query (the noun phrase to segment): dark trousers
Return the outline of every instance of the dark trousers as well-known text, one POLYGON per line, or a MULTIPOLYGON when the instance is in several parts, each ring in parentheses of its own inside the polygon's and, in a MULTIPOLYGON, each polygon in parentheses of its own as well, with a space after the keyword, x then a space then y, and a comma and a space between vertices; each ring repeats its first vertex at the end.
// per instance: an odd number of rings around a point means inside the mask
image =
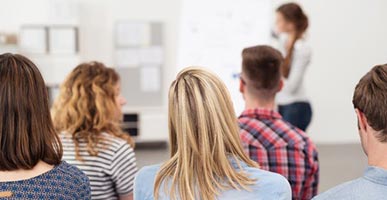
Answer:
POLYGON ((312 110, 311 106, 309 102, 295 102, 295 103, 284 105, 280 105, 279 108, 279 112, 282 116, 284 119, 293 125, 304 131, 306 130, 311 121, 312 115, 312 110))

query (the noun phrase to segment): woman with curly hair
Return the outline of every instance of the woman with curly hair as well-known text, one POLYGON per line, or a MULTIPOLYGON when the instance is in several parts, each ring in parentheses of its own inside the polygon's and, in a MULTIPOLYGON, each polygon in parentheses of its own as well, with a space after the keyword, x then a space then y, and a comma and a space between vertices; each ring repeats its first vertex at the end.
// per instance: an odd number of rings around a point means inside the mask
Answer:
POLYGON ((135 174, 137 170, 135 155, 133 149, 134 143, 131 137, 120 128, 120 123, 122 119, 121 107, 127 102, 120 94, 120 80, 119 76, 114 69, 109 68, 98 62, 90 62, 78 65, 69 75, 61 87, 59 96, 56 100, 52 109, 54 125, 60 135, 64 151, 64 160, 80 168, 89 177, 90 181, 93 199, 132 199, 133 182, 135 174))

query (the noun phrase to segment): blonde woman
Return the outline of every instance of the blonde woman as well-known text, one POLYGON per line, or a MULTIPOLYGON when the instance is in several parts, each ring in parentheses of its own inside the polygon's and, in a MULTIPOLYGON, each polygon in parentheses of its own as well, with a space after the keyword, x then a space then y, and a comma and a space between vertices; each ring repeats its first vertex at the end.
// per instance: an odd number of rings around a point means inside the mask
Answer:
POLYGON ((137 170, 135 156, 133 150, 133 142, 129 135, 122 132, 119 125, 122 117, 121 106, 125 104, 125 100, 120 93, 120 84, 119 75, 111 68, 105 67, 102 63, 94 62, 80 64, 74 69, 63 83, 59 96, 54 104, 53 111, 53 119, 55 127, 60 134, 61 140, 63 144, 64 154, 63 158, 69 163, 78 167, 89 177, 90 181, 93 199, 132 199, 132 194, 134 177, 137 170))
POLYGON ((235 199, 242 200, 246 199, 285 200, 291 199, 291 189, 286 179, 280 175, 265 171, 259 169, 257 164, 246 156, 241 145, 236 117, 229 94, 224 84, 214 74, 199 68, 187 68, 179 73, 176 79, 171 85, 169 93, 169 124, 170 146, 170 159, 161 165, 144 167, 139 173, 135 181, 135 192, 134 196, 136 200, 167 200, 171 199, 192 200, 196 199, 209 200, 222 200, 235 199))

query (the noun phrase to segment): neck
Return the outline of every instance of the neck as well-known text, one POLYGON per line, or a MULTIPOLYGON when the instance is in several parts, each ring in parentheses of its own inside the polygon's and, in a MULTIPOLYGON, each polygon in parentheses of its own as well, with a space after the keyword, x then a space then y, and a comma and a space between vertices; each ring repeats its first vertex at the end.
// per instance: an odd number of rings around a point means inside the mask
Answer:
POLYGON ((267 109, 274 110, 275 106, 274 98, 272 99, 266 100, 262 100, 254 98, 245 98, 245 109, 254 109, 258 108, 263 109, 267 109))
POLYGON ((373 138, 369 145, 370 148, 368 150, 368 163, 370 166, 374 166, 382 168, 387 170, 387 143, 382 143, 376 140, 378 139, 374 138, 373 138))
POLYGON ((18 181, 23 180, 30 179, 34 177, 38 176, 49 171, 55 167, 42 161, 39 161, 33 168, 28 170, 22 169, 15 170, 11 171, 0 171, 0 182, 18 181))

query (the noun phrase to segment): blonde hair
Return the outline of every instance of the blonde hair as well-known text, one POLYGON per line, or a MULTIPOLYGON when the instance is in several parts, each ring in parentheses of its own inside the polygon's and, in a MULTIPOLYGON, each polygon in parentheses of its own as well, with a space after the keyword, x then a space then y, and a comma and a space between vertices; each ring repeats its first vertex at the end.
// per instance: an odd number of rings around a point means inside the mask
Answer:
POLYGON ((78 65, 68 76, 60 88, 60 93, 53 106, 52 111, 54 126, 58 132, 64 132, 71 135, 75 145, 76 155, 76 159, 82 160, 79 153, 79 142, 86 142, 88 153, 93 156, 99 155, 97 147, 100 141, 104 139, 101 133, 106 133, 125 140, 133 147, 134 143, 132 139, 128 134, 124 133, 120 127, 121 120, 119 116, 121 116, 120 110, 116 103, 116 87, 119 82, 119 75, 111 68, 107 68, 104 64, 97 62, 91 62, 78 65))
POLYGON ((199 68, 190 67, 183 70, 178 74, 176 79, 172 84, 169 91, 169 117, 170 153, 171 158, 162 165, 156 177, 154 191, 155 200, 159 198, 160 185, 164 185, 164 191, 173 199, 191 200, 198 199, 212 200, 223 190, 234 188, 239 190, 242 189, 249 190, 248 185, 254 184, 255 180, 251 179, 243 171, 238 172, 230 163, 230 159, 234 160, 242 171, 241 163, 244 162, 249 166, 254 167, 259 167, 256 163, 248 158, 244 152, 239 137, 239 130, 236 117, 229 94, 224 84, 218 77, 206 70, 199 68), (165 181, 171 181, 172 184, 164 184, 165 181), (168 192, 168 186, 171 186, 168 192))

